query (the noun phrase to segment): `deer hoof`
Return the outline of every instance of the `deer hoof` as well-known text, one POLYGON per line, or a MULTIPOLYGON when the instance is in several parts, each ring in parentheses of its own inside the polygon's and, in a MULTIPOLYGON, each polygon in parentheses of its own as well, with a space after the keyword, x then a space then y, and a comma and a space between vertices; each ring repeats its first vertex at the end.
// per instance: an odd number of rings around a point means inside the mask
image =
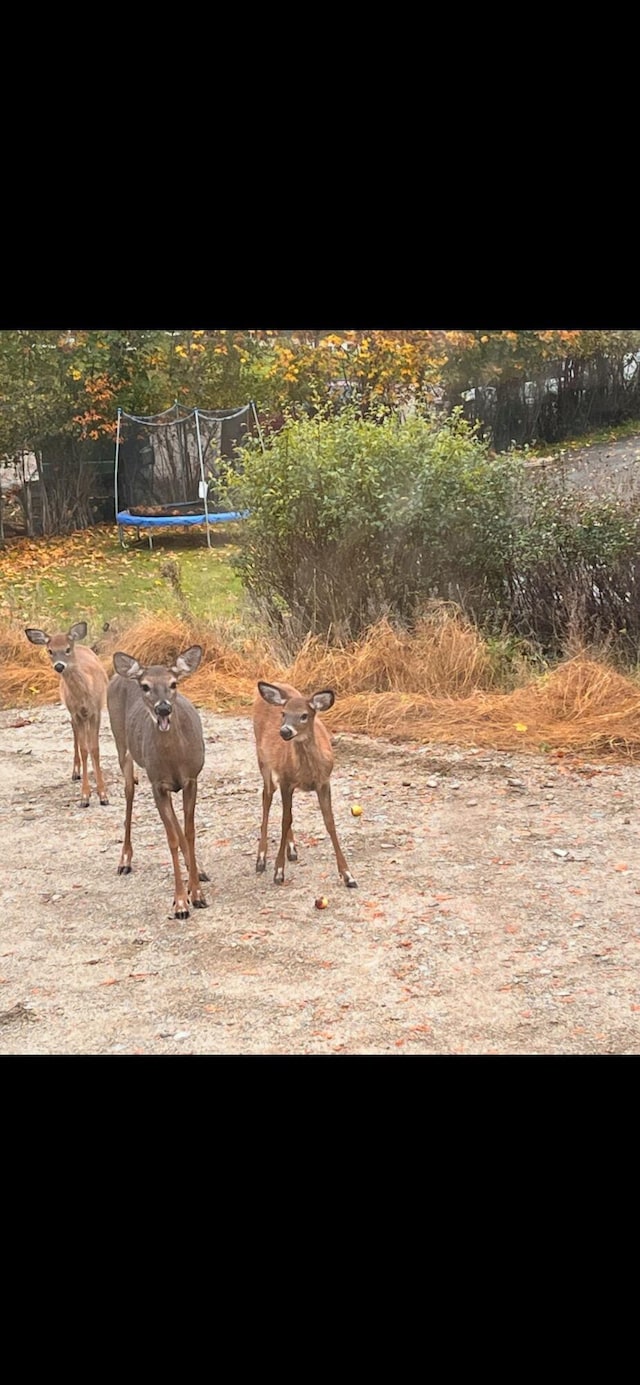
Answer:
POLYGON ((183 920, 189 918, 189 910, 186 906, 181 903, 180 907, 175 907, 174 912, 174 918, 183 920))
POLYGON ((255 868, 257 873, 263 873, 266 868, 266 857, 258 857, 255 868))
POLYGON ((344 876, 344 882, 346 887, 351 888, 357 888, 357 882, 351 874, 347 872, 344 876))
POLYGON ((88 808, 90 805, 90 797, 82 797, 80 805, 83 808, 88 808))
POLYGON ((280 868, 275 870, 274 877, 274 883, 279 884, 284 884, 284 868, 280 868))
POLYGON ((202 909, 208 907, 206 899, 202 896, 198 897, 192 897, 191 902, 194 908, 202 909))
POLYGON ((205 872, 199 871, 198 874, 198 879, 202 882, 209 882, 210 878, 205 872))
POLYGON ((103 806, 108 806, 109 804, 109 800, 107 796, 106 795, 100 797, 100 804, 103 806))
POLYGON ((124 875, 132 873, 132 868, 130 864, 122 864, 118 866, 118 875, 124 875))
POLYGON ((78 771, 74 771, 71 777, 73 782, 74 781, 80 781, 81 779, 81 773, 78 771))
POLYGON ((298 862, 298 855, 297 848, 291 844, 287 844, 287 859, 291 862, 298 862))

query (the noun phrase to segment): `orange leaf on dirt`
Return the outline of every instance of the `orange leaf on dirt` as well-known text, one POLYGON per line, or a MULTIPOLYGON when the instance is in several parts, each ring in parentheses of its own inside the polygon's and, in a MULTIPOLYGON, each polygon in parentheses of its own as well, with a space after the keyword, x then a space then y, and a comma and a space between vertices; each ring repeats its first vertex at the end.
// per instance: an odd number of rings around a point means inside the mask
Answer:
POLYGON ((618 863, 613 866, 614 870, 618 872, 626 872, 629 868, 627 863, 618 863))

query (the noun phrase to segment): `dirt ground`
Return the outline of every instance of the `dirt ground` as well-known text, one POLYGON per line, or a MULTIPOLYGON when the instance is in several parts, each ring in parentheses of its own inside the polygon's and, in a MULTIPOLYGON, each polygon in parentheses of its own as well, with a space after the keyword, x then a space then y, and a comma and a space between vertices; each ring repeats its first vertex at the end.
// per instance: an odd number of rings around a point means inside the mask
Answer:
POLYGON ((541 467, 553 475, 562 477, 566 485, 600 498, 613 496, 622 499, 637 498, 640 492, 640 433, 614 442, 599 444, 591 444, 579 449, 571 450, 567 449, 561 462, 542 459, 532 464, 537 469, 541 467))
POLYGON ((0 794, 3 900, 0 942, 0 1054, 538 1054, 640 1053, 640 829, 635 801, 640 791, 640 768, 493 752, 395 745, 340 734, 332 785, 338 833, 359 888, 349 891, 340 883, 315 796, 294 796, 294 823, 301 859, 287 866, 285 886, 273 884, 273 864, 279 833, 279 800, 273 801, 267 874, 255 876, 261 789, 249 720, 202 713, 207 753, 196 812, 199 862, 209 875, 208 906, 181 923, 171 918, 172 874, 164 832, 143 773, 134 808, 132 875, 117 877, 125 801, 110 730, 103 724, 101 746, 111 805, 79 807, 79 784, 71 782, 72 736, 63 707, 0 713, 0 794), (319 912, 313 902, 324 894, 329 907, 319 912), (355 801, 364 809, 358 819, 349 812, 355 801))

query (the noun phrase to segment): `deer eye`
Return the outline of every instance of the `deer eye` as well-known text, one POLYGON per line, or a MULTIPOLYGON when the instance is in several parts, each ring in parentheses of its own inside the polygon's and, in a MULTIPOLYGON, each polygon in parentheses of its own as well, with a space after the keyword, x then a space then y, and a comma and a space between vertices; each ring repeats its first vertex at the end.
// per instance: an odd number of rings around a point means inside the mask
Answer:
POLYGON ((144 682, 140 684, 140 685, 143 692, 148 693, 150 690, 150 686, 148 683, 144 682))
POLYGON ((66 648, 65 652, 68 656, 71 652, 71 648, 70 646, 66 648))
POLYGON ((303 713, 300 718, 301 722, 306 722, 308 719, 308 713, 303 713))
POLYGON ((170 683, 170 690, 176 690, 177 687, 177 683, 178 682, 174 681, 170 683))

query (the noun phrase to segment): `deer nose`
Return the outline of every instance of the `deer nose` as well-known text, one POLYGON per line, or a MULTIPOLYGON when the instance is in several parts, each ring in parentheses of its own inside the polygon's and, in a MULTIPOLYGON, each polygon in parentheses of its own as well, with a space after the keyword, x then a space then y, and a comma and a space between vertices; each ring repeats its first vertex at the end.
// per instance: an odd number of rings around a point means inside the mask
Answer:
POLYGON ((280 730, 280 734, 282 738, 286 741, 290 741, 294 736, 294 732, 292 728, 288 726, 283 726, 280 730))
POLYGON ((171 715, 172 707, 168 701, 164 700, 155 704, 155 711, 160 716, 167 716, 171 715))
POLYGON ((53 666, 55 671, 59 674, 63 672, 66 666, 62 661, 56 661, 53 666))

